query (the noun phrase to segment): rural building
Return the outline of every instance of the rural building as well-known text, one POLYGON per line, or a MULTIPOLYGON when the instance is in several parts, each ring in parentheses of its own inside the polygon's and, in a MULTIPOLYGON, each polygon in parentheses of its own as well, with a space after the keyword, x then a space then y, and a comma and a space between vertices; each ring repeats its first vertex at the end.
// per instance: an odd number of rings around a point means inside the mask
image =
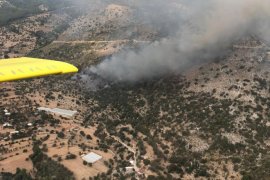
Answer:
POLYGON ((102 156, 99 155, 95 153, 92 152, 86 155, 82 156, 82 159, 88 163, 94 163, 100 160, 101 158, 102 160, 102 156))
POLYGON ((10 116, 12 114, 6 109, 5 108, 4 112, 6 116, 10 116))
POLYGON ((73 117, 77 112, 78 111, 64 110, 66 109, 54 108, 53 109, 44 107, 39 107, 38 109, 39 111, 43 111, 52 113, 61 115, 67 117, 73 117))
POLYGON ((3 126, 3 128, 11 127, 13 126, 9 123, 4 123, 3 126))
POLYGON ((125 167, 127 173, 128 172, 133 172, 134 171, 134 167, 125 167))

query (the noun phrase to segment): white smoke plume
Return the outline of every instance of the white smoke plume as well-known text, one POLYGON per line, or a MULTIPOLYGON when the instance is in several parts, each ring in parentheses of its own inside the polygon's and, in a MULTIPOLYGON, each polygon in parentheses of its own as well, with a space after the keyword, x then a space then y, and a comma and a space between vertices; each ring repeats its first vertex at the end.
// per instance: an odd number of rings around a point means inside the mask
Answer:
POLYGON ((266 41, 270 40, 270 0, 175 0, 170 0, 166 1, 162 0, 138 0, 135 5, 139 12, 148 12, 147 16, 142 13, 142 19, 153 23, 153 25, 162 27, 168 33, 167 37, 162 39, 147 46, 138 52, 132 51, 123 51, 102 62, 96 66, 90 67, 89 71, 98 75, 105 79, 118 82, 135 82, 141 80, 145 80, 173 73, 178 73, 195 64, 211 60, 222 53, 232 42, 246 35, 252 34, 261 38, 266 41))

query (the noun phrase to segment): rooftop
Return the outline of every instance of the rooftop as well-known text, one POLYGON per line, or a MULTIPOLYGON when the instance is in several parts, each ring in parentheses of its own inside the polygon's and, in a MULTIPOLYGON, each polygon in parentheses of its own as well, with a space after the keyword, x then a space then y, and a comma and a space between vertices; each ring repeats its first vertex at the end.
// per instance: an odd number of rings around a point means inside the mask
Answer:
POLYGON ((102 157, 102 156, 99 155, 95 153, 92 152, 82 157, 82 159, 88 163, 94 163, 103 158, 102 157))
POLYGON ((39 107, 38 110, 40 111, 44 111, 53 113, 62 115, 68 117, 73 117, 77 112, 78 111, 65 110, 67 109, 53 108, 54 109, 43 107, 39 107))

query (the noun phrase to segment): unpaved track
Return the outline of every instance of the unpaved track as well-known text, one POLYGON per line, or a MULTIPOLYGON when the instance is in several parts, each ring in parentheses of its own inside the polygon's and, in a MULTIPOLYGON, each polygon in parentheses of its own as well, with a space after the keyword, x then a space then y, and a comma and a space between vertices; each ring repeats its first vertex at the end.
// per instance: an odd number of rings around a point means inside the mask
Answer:
POLYGON ((56 44, 84 44, 99 43, 116 43, 114 42, 121 43, 131 42, 138 43, 150 43, 150 41, 146 41, 134 40, 113 40, 111 41, 54 41, 51 43, 56 44))

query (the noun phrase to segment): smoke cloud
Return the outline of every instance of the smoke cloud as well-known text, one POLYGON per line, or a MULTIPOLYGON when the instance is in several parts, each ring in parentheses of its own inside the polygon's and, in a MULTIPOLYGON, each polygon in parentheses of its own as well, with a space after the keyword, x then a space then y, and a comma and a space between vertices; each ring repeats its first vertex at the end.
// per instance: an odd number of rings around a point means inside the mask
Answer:
POLYGON ((105 60, 96 66, 90 67, 88 71, 108 80, 116 82, 135 82, 141 80, 145 80, 174 73, 180 73, 184 70, 196 64, 212 60, 217 56, 221 55, 233 42, 247 35, 254 35, 266 41, 270 41, 270 4, 269 0, 179 0, 155 0, 150 1, 146 0, 137 0, 134 5, 141 20, 151 24, 167 34, 167 36, 149 45, 138 51, 125 50, 105 60))

